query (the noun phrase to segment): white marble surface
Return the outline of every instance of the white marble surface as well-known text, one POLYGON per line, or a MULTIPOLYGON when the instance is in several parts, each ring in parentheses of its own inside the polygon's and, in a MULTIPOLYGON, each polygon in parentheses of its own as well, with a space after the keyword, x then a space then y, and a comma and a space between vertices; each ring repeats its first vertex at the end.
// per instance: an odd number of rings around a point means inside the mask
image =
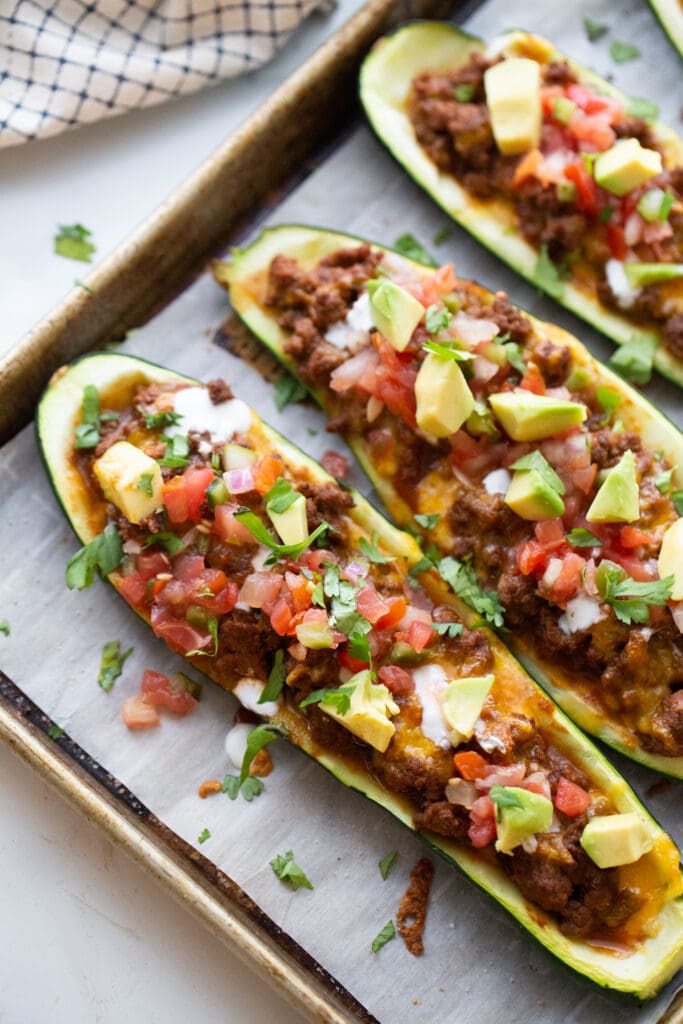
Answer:
MULTIPOLYGON (((180 908, 135 864, 57 796, 6 748, 0 745, 0 871, 4 880, 0 890, 0 1020, 5 1024, 30 1024, 37 1021, 118 1024, 123 1020, 172 1023, 193 1020, 208 1024, 256 1024, 274 1018, 281 1024, 294 1024, 302 1018, 262 984, 222 945, 180 908)), ((52 254, 55 225, 81 222, 93 232, 98 259, 103 259, 335 29, 361 5, 360 0, 341 0, 330 16, 314 15, 270 65, 250 76, 165 106, 138 112, 28 146, 0 152, 0 356, 11 349, 21 336, 61 299, 76 278, 85 276, 88 267, 52 254)))

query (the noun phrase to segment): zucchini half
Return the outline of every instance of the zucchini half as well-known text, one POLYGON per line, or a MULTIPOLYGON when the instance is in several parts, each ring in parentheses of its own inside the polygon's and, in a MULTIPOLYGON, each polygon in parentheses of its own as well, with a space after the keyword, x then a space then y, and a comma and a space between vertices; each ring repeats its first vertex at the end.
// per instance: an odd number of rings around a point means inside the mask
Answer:
MULTIPOLYGON (((479 200, 464 190, 453 176, 440 171, 418 143, 406 110, 406 103, 414 77, 421 72, 454 69, 468 62, 473 52, 483 52, 488 49, 485 43, 450 24, 434 22, 417 22, 400 29, 377 42, 363 64, 360 79, 360 97, 373 129, 398 162, 447 214, 531 283, 543 290, 546 284, 536 273, 538 250, 531 246, 517 230, 515 213, 511 204, 503 199, 479 200)), ((683 364, 662 343, 660 332, 642 332, 634 321, 604 307, 590 285, 581 288, 567 280, 560 295, 552 295, 564 306, 593 325, 618 344, 627 343, 635 333, 656 339, 654 364, 661 373, 683 387, 683 364)), ((511 31, 495 40, 489 48, 499 52, 524 52, 524 46, 539 47, 555 59, 566 59, 543 38, 520 31, 511 31)), ((652 127, 666 154, 673 160, 683 164, 683 140, 660 121, 652 127)), ((624 99, 621 93, 595 73, 569 60, 582 80, 599 92, 624 99)), ((666 7, 676 7, 676 0, 666 0, 666 7)))
MULTIPOLYGON (((639 876, 661 903, 652 934, 630 955, 622 958, 609 951, 563 936, 552 917, 525 901, 505 873, 472 850, 435 835, 421 836, 425 843, 448 863, 455 865, 508 910, 542 944, 568 966, 604 986, 645 998, 652 997, 683 964, 683 885, 676 846, 647 813, 625 781, 585 737, 543 695, 493 634, 489 635, 497 671, 504 671, 539 703, 539 716, 562 736, 562 745, 611 799, 619 812, 635 810, 644 815, 656 846, 638 865, 649 865, 639 876)), ((38 441, 55 494, 79 539, 85 543, 98 533, 103 523, 95 522, 84 501, 85 492, 69 457, 85 384, 109 390, 122 383, 179 380, 192 380, 140 359, 110 353, 87 356, 56 373, 39 403, 36 422, 38 441)), ((383 788, 365 772, 352 767, 339 756, 314 749, 305 730, 297 727, 301 715, 285 705, 273 720, 288 726, 290 740, 307 752, 342 782, 384 808, 412 830, 412 808, 404 798, 383 788)), ((421 553, 414 540, 388 523, 364 498, 354 492, 355 508, 348 513, 362 534, 381 530, 382 545, 409 566, 416 563, 421 553)), ((256 420, 263 444, 282 454, 291 467, 301 466, 315 481, 326 482, 332 479, 320 466, 270 428, 256 420)), ((454 598, 451 605, 470 623, 475 617, 454 598)), ((215 682, 229 689, 231 680, 213 677, 215 682)), ((198 658, 190 659, 199 671, 207 671, 198 658)), ((108 580, 116 586, 116 572, 108 580)), ((428 574, 422 577, 429 587, 428 574)))
MULTIPOLYGON (((287 335, 262 305, 270 261, 279 253, 289 254, 309 269, 330 252, 364 241, 349 235, 296 225, 265 230, 248 249, 234 250, 231 263, 215 263, 214 273, 218 281, 229 290, 232 307, 245 323, 296 376, 296 365, 283 351, 287 335)), ((631 732, 615 722, 606 720, 574 686, 571 673, 537 660, 527 646, 512 634, 509 642, 513 651, 532 675, 576 723, 626 756, 660 772, 683 779, 683 757, 667 757, 646 751, 637 742, 631 732)), ((626 429, 639 433, 648 447, 663 450, 676 468, 672 478, 676 487, 683 487, 683 434, 641 395, 610 370, 592 357, 578 339, 556 325, 539 321, 525 312, 533 326, 553 342, 570 347, 575 366, 586 369, 597 383, 619 392, 622 397, 620 415, 626 429)), ((347 436, 346 439, 394 520, 404 527, 412 523, 414 514, 373 464, 363 436, 347 436)), ((476 283, 460 281, 476 296, 490 296, 489 292, 476 283)), ((312 393, 320 405, 330 411, 329 393, 320 390, 312 393)), ((426 274, 434 270, 406 260, 426 274)), ((371 243, 380 251, 384 247, 371 243)), ((444 556, 452 553, 443 548, 444 556)), ((392 259, 400 258, 393 252, 392 259)))
POLYGON ((653 10, 670 41, 683 58, 683 8, 678 0, 649 0, 650 6, 653 10))

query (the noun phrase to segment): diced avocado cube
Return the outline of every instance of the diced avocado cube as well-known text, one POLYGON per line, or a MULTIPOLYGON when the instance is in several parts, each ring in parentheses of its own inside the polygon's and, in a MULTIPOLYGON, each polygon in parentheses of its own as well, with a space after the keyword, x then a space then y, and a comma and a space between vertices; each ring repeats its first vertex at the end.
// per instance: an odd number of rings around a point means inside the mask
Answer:
POLYGON ((234 443, 228 443, 224 446, 223 455, 223 466, 226 471, 243 468, 253 465, 257 457, 256 453, 252 450, 242 445, 234 443))
POLYGON ((112 445, 94 464, 94 470, 106 499, 115 504, 130 522, 138 524, 162 505, 162 489, 163 481, 160 467, 155 460, 127 441, 119 441, 112 445))
POLYGON ((455 679, 450 681, 445 690, 442 709, 443 715, 451 730, 450 737, 451 743, 455 746, 471 738, 476 722, 480 716, 485 701, 495 680, 493 673, 482 676, 455 679))
POLYGON ((364 670, 351 677, 344 686, 345 690, 354 687, 350 697, 350 708, 342 715, 334 705, 321 701, 319 708, 361 739, 380 752, 385 752, 395 732, 395 727, 388 716, 399 714, 399 707, 393 700, 387 686, 373 683, 371 670, 364 670))
POLYGON ((328 649, 332 647, 334 639, 329 622, 321 622, 315 621, 309 622, 303 621, 296 626, 295 630, 298 641, 305 647, 312 650, 328 649))
POLYGON ((581 845, 587 854, 599 868, 604 869, 634 863, 653 848, 653 840, 645 822, 637 812, 595 816, 588 822, 583 831, 580 840, 581 845))
POLYGON ((387 278, 368 281, 368 290, 371 320, 377 329, 397 351, 403 351, 407 346, 415 329, 422 319, 425 312, 423 305, 406 290, 387 278))
POLYGON ((487 102, 492 129, 497 146, 503 155, 512 155, 526 152, 539 146, 542 118, 540 90, 540 67, 536 61, 526 58, 509 58, 488 68, 484 75, 484 82, 487 102))
POLYGON ((668 527, 663 536, 658 561, 658 570, 660 578, 662 579, 674 575, 674 583, 670 598, 675 601, 683 600, 683 517, 668 527))
POLYGON ((417 406, 416 417, 418 425, 423 431, 436 437, 446 437, 458 430, 474 410, 474 397, 457 362, 453 360, 446 360, 433 353, 428 353, 419 369, 415 385, 415 390, 417 406))
POLYGON ((504 499, 505 503, 518 515, 525 520, 536 521, 554 518, 563 515, 565 508, 564 503, 560 495, 543 477, 537 470, 516 471, 504 499))
POLYGON ((543 795, 517 787, 504 787, 502 791, 514 799, 519 806, 499 805, 496 812, 497 839, 495 845, 497 851, 508 855, 526 840, 537 833, 547 831, 551 826, 553 814, 553 803, 543 795))
POLYGON ((280 513, 272 511, 267 507, 268 516, 284 544, 288 545, 302 543, 308 535, 306 507, 306 498, 299 493, 292 503, 285 511, 280 513))
POLYGON ((618 463, 608 471, 603 482, 586 514, 586 519, 590 522, 632 522, 640 518, 639 499, 639 490, 636 473, 636 461, 633 452, 628 449, 618 463))
POLYGON ((599 154, 594 163, 594 175, 596 183, 614 195, 623 196, 658 174, 662 172, 662 159, 660 153, 655 150, 644 148, 636 138, 619 139, 609 150, 599 154))
POLYGON ((496 417, 510 437, 516 441, 530 441, 541 440, 582 423, 587 417, 586 407, 580 403, 535 394, 520 388, 513 391, 493 394, 488 399, 496 417))

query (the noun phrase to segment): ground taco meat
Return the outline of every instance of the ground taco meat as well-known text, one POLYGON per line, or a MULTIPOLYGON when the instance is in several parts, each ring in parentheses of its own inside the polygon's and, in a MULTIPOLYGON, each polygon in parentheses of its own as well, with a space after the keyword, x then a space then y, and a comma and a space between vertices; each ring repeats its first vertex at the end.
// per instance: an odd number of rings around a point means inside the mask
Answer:
POLYGON ((409 952, 415 956, 420 956, 424 952, 423 935, 425 925, 429 895, 434 873, 433 863, 428 858, 421 858, 411 871, 409 886, 401 900, 396 918, 399 931, 409 952))

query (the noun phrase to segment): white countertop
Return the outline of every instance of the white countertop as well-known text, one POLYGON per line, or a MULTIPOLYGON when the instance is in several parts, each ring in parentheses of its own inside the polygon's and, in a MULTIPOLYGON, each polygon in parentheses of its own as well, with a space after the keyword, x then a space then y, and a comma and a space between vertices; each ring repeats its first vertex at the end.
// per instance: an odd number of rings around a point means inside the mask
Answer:
MULTIPOLYGON (((206 1024, 260 1024, 268 1018, 291 1024, 302 1020, 153 882, 148 875, 57 796, 6 748, 0 745, 0 870, 4 881, 0 889, 0 1020, 5 1024, 95 1022, 119 1024, 122 1020, 173 1023, 190 1019, 206 1024)), ((313 15, 278 56, 261 71, 188 98, 120 117, 37 143, 0 150, 0 308, 2 312, 0 355, 4 355, 35 322, 52 308, 90 267, 52 254, 56 225, 79 222, 92 231, 98 259, 103 259, 180 183, 331 33, 361 5, 360 0, 340 0, 331 15, 313 15)))

